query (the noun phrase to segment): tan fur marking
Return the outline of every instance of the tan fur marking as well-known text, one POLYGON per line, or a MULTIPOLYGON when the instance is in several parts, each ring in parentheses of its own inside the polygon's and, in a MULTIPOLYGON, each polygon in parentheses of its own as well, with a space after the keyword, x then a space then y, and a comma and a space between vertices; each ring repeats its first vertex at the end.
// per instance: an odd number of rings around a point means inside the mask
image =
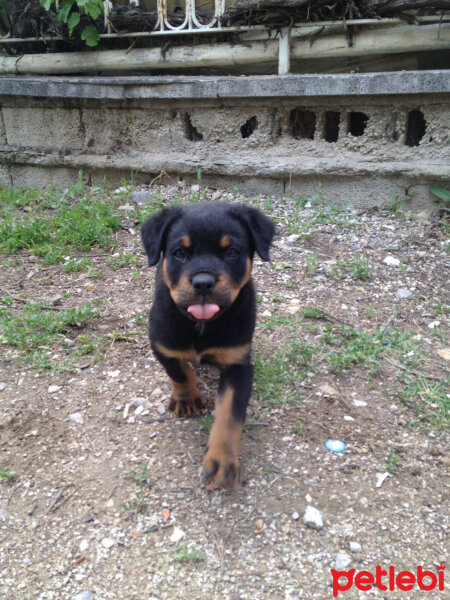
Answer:
POLYGON ((186 248, 190 248, 192 244, 192 243, 191 239, 189 235, 184 235, 183 237, 182 235, 181 241, 182 245, 186 248))
POLYGON ((184 361, 196 359, 197 355, 194 349, 183 350, 171 349, 166 347, 158 342, 155 342, 155 346, 157 350, 167 358, 175 358, 184 361))
MULTIPOLYGON (((230 465, 234 465, 237 473, 239 469, 239 449, 243 426, 242 424, 235 421, 232 415, 232 410, 234 395, 234 390, 228 387, 223 394, 217 397, 215 406, 216 416, 209 438, 208 449, 204 461, 204 468, 207 472, 215 462, 219 465, 217 472, 211 477, 211 481, 221 484, 230 465)), ((225 482, 225 486, 229 486, 233 482, 229 479, 225 482)))
POLYGON ((227 235, 223 235, 220 241, 220 245, 222 248, 226 248, 231 245, 231 240, 229 236, 227 235))
POLYGON ((242 346, 218 348, 211 348, 202 353, 202 356, 211 356, 217 364, 224 365, 241 364, 247 362, 251 351, 251 342, 242 346))
POLYGON ((216 289, 218 293, 222 293, 227 292, 230 294, 230 298, 231 302, 234 302, 238 296, 242 288, 250 281, 251 277, 252 265, 252 261, 247 257, 246 272, 242 281, 238 284, 236 284, 227 277, 221 276, 218 281, 216 285, 216 289))

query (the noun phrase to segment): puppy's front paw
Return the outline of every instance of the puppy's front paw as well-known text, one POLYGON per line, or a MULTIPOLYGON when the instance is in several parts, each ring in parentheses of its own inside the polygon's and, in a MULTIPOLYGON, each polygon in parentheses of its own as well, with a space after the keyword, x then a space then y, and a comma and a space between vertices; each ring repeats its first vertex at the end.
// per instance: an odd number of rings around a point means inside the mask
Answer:
POLYGON ((200 395, 196 396, 184 396, 172 397, 169 403, 168 409, 174 412, 177 417, 182 418, 186 418, 191 417, 197 415, 201 412, 204 407, 204 403, 200 395))
POLYGON ((240 469, 239 466, 239 458, 231 450, 227 445, 223 444, 209 447, 205 455, 203 463, 203 478, 215 487, 233 487, 239 480, 240 469))

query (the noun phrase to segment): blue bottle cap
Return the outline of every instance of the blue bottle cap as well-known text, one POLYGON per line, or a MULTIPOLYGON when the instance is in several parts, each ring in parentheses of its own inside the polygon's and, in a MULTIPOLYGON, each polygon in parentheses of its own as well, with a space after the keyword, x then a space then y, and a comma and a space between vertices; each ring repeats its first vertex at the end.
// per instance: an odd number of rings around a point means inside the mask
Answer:
POLYGON ((333 452, 338 452, 336 453, 343 452, 346 448, 346 444, 343 442, 339 440, 335 439, 330 439, 326 441, 325 445, 327 449, 333 452))

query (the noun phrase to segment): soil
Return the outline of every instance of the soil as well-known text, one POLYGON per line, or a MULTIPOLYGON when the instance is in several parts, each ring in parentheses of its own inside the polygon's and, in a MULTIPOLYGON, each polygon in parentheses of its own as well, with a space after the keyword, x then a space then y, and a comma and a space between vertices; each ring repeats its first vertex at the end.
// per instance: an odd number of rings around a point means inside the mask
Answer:
MULTIPOLYGON (((166 375, 152 356, 141 316, 150 306, 155 269, 148 269, 135 224, 124 210, 124 226, 118 235, 118 252, 134 253, 139 261, 117 270, 104 254, 89 255, 100 273, 95 279, 85 272, 65 274, 60 265, 46 267, 26 252, 5 263, 0 274, 0 290, 15 297, 18 311, 22 301, 61 297, 61 309, 102 297, 101 315, 80 332, 102 336, 117 332, 101 357, 82 356, 73 371, 37 371, 4 345, 0 379, 0 469, 17 473, 11 480, 0 479, 0 598, 7 600, 129 600, 216 599, 325 600, 333 597, 332 568, 353 569, 375 573, 376 565, 415 572, 419 564, 435 573, 448 556, 450 450, 447 432, 418 418, 421 398, 404 405, 396 394, 405 371, 399 359, 387 352, 376 375, 357 364, 335 373, 325 359, 316 364, 297 390, 287 389, 285 401, 270 402, 253 393, 241 450, 242 482, 232 490, 210 491, 201 480, 201 467, 218 374, 203 367, 198 373, 209 406, 202 419, 177 420, 166 408, 170 390, 166 375), (323 528, 306 526, 302 518, 308 504, 323 513, 323 528), (343 440, 347 446, 343 453, 331 453, 324 445, 329 438, 343 440), (377 474, 385 474, 392 471, 377 488, 377 474)), ((255 259, 254 278, 259 294, 259 320, 253 352, 275 353, 287 339, 284 327, 266 327, 272 317, 296 314, 308 306, 321 306, 326 320, 299 320, 299 336, 317 342, 323 326, 347 324, 360 330, 397 329, 407 332, 420 349, 420 363, 415 368, 432 386, 443 379, 448 365, 438 352, 448 348, 448 324, 438 302, 448 300, 448 255, 438 215, 394 215, 391 211, 349 212, 318 222, 317 207, 307 205, 300 213, 299 234, 291 235, 295 215, 288 200, 262 199, 266 213, 278 216, 278 237, 271 252, 272 264, 255 259), (373 268, 368 279, 357 279, 346 266, 362 256, 373 268), (387 255, 399 259, 399 267, 384 263, 387 255), (318 263, 308 271, 306 257, 309 253, 318 263), (406 288, 413 293, 403 300, 397 290, 406 288)), ((339 593, 340 598, 430 599, 450 598, 450 577, 447 572, 443 590, 400 589, 360 591, 355 587, 339 593)), ((174 186, 162 191, 163 196, 190 191, 174 186)), ((55 364, 68 349, 54 347, 55 364)), ((236 201, 236 197, 216 190, 213 196, 236 201)))

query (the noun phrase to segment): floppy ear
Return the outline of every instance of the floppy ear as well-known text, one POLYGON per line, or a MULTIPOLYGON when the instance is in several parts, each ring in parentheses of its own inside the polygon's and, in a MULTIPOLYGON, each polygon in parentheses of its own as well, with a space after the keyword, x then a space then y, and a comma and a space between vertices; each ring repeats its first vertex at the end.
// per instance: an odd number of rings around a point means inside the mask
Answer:
POLYGON ((235 205, 231 207, 232 214, 246 226, 251 236, 256 251, 262 260, 266 261, 270 261, 269 248, 276 231, 275 226, 271 220, 258 210, 244 205, 235 205))
POLYGON ((182 210, 180 206, 170 208, 166 208, 157 214, 149 218, 143 225, 141 229, 141 238, 148 257, 148 262, 149 266, 153 266, 157 264, 164 246, 168 230, 174 221, 180 217, 182 210))

